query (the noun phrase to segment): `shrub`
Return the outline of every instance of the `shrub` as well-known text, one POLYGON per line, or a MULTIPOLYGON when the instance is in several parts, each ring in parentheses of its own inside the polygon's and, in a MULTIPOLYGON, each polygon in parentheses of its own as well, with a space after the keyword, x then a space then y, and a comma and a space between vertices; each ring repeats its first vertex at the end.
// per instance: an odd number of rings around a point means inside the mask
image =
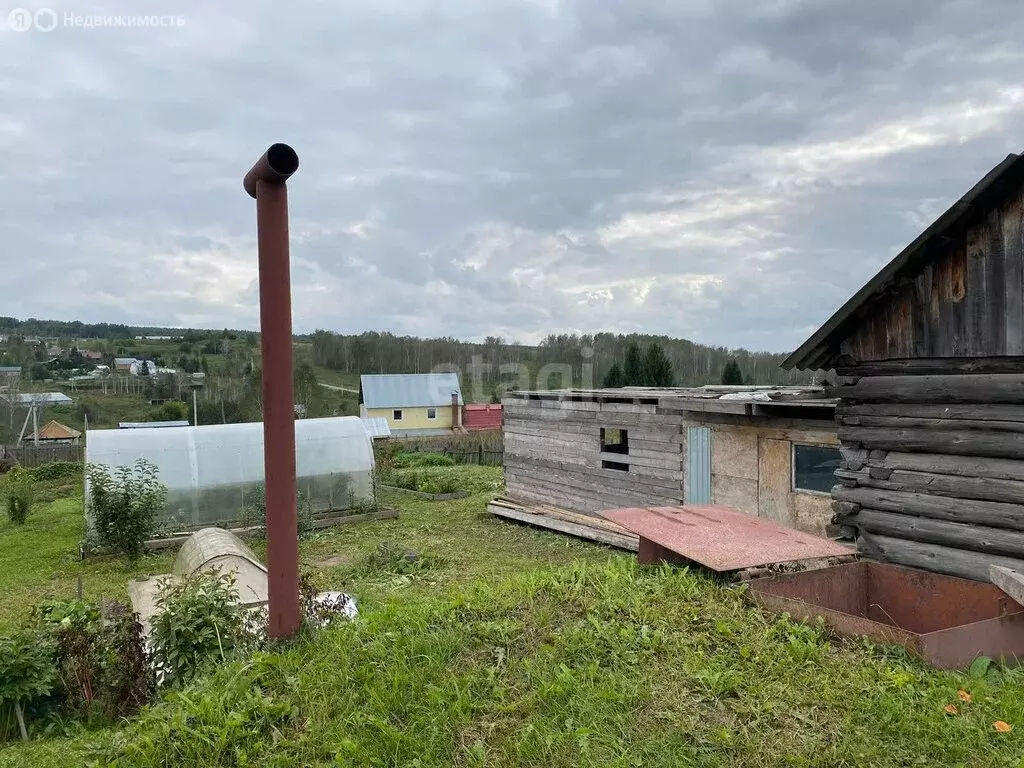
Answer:
POLYGON ((133 612, 124 603, 114 603, 108 606, 104 624, 100 632, 98 662, 101 684, 96 696, 102 712, 109 718, 127 717, 135 714, 153 699, 156 687, 156 680, 151 656, 147 649, 146 642, 138 614, 133 612))
POLYGON ((156 603, 157 613, 152 622, 152 648, 157 674, 163 686, 180 687, 193 678, 205 667, 216 660, 224 661, 235 647, 243 631, 243 618, 235 608, 238 596, 233 573, 214 570, 192 573, 175 581, 166 580, 161 584, 156 603))
POLYGON ((85 468, 81 462, 60 461, 43 464, 29 471, 35 480, 40 482, 61 480, 70 481, 81 480, 85 468))
POLYGON ((152 699, 155 689, 155 677, 137 614, 132 613, 126 604, 111 603, 102 617, 97 608, 81 601, 45 601, 35 611, 38 627, 54 641, 57 674, 65 706, 71 714, 88 716, 97 711, 110 719, 131 716, 152 699))
POLYGON ((110 551, 121 553, 133 560, 143 553, 145 541, 154 533, 155 520, 164 507, 168 488, 159 480, 157 466, 141 458, 132 466, 117 467, 112 474, 104 465, 90 464, 85 468, 89 483, 89 501, 91 514, 100 546, 110 551))
POLYGON ((53 646, 45 634, 38 631, 25 629, 5 637, 0 637, 0 706, 7 704, 13 705, 22 739, 29 739, 24 717, 25 704, 49 695, 53 689, 56 675, 53 646))
POLYGON ((102 621, 99 610, 81 601, 45 601, 34 610, 38 628, 52 639, 54 644, 57 679, 68 707, 77 712, 88 712, 95 697, 96 681, 93 658, 95 645, 102 621))
POLYGON ((6 508, 8 517, 13 524, 24 524, 33 504, 35 493, 35 485, 31 472, 20 467, 16 467, 6 475, 0 483, 0 496, 6 508))

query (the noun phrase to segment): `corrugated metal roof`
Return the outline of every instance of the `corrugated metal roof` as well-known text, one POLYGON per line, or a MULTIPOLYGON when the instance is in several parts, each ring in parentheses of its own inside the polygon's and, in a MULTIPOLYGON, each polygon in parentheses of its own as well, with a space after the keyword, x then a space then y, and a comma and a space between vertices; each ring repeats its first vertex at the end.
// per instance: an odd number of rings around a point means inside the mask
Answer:
POLYGON ((392 436, 392 433, 386 418, 380 417, 360 417, 363 424, 369 437, 374 438, 388 438, 392 436))
POLYGON ((437 406, 451 405, 451 394, 457 393, 459 405, 464 405, 457 374, 453 373, 433 373, 429 374, 404 374, 364 375, 360 376, 361 386, 361 402, 368 408, 391 408, 437 406))
POLYGON ((115 365, 130 365, 139 361, 135 358, 130 358, 118 357, 114 359, 115 365))
POLYGON ((19 374, 23 371, 21 366, 0 366, 0 374, 19 374))

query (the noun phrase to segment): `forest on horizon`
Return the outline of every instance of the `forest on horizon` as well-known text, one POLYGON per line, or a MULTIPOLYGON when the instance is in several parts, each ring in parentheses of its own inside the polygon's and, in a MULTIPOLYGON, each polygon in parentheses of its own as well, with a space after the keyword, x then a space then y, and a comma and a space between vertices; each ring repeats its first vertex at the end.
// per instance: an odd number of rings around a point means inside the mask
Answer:
MULTIPOLYGON (((761 384, 797 384, 810 382, 810 373, 784 371, 779 367, 786 354, 711 346, 662 335, 598 333, 592 334, 551 334, 534 346, 491 336, 478 343, 450 337, 425 338, 374 331, 348 335, 320 329, 312 334, 296 334, 295 339, 312 341, 313 363, 327 368, 352 373, 413 373, 452 369, 492 390, 514 386, 600 386, 613 364, 623 365, 629 345, 636 344, 645 349, 652 343, 660 345, 672 365, 676 386, 695 386, 720 383, 726 366, 734 360, 746 382, 761 384), (529 371, 530 382, 523 381, 524 371, 529 371), (536 379, 538 375, 552 378, 549 382, 536 379)), ((93 323, 0 317, 0 334, 59 339, 131 339, 137 336, 172 336, 195 341, 219 336, 259 336, 256 331, 195 329, 104 323, 93 323)))

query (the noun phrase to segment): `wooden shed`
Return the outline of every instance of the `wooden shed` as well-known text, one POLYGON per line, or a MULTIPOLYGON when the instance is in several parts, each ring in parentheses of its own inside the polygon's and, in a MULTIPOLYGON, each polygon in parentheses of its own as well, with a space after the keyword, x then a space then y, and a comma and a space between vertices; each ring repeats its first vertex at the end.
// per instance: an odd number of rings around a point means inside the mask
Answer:
POLYGON ((990 563, 1024 570, 1024 156, 1010 155, 913 241, 782 364, 785 368, 834 369, 845 381, 836 391, 838 428, 844 459, 833 494, 837 522, 849 526, 861 550, 877 559, 987 581, 990 563))
POLYGON ((618 507, 693 504, 722 504, 811 533, 824 534, 832 514, 829 494, 840 459, 834 416, 835 402, 823 388, 706 387, 702 388, 637 388, 512 392, 504 397, 504 466, 507 492, 513 499, 591 513, 618 507))

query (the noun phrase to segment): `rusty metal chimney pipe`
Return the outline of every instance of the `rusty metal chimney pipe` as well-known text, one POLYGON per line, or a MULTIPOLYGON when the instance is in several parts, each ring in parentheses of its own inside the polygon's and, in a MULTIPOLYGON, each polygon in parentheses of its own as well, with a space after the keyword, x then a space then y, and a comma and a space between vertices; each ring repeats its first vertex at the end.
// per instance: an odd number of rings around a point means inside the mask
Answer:
POLYGON ((298 156, 289 145, 278 143, 271 146, 244 177, 243 185, 247 193, 256 199, 258 246, 266 509, 269 633, 272 638, 285 638, 296 634, 300 627, 296 475, 289 237, 286 181, 298 168, 298 156))

